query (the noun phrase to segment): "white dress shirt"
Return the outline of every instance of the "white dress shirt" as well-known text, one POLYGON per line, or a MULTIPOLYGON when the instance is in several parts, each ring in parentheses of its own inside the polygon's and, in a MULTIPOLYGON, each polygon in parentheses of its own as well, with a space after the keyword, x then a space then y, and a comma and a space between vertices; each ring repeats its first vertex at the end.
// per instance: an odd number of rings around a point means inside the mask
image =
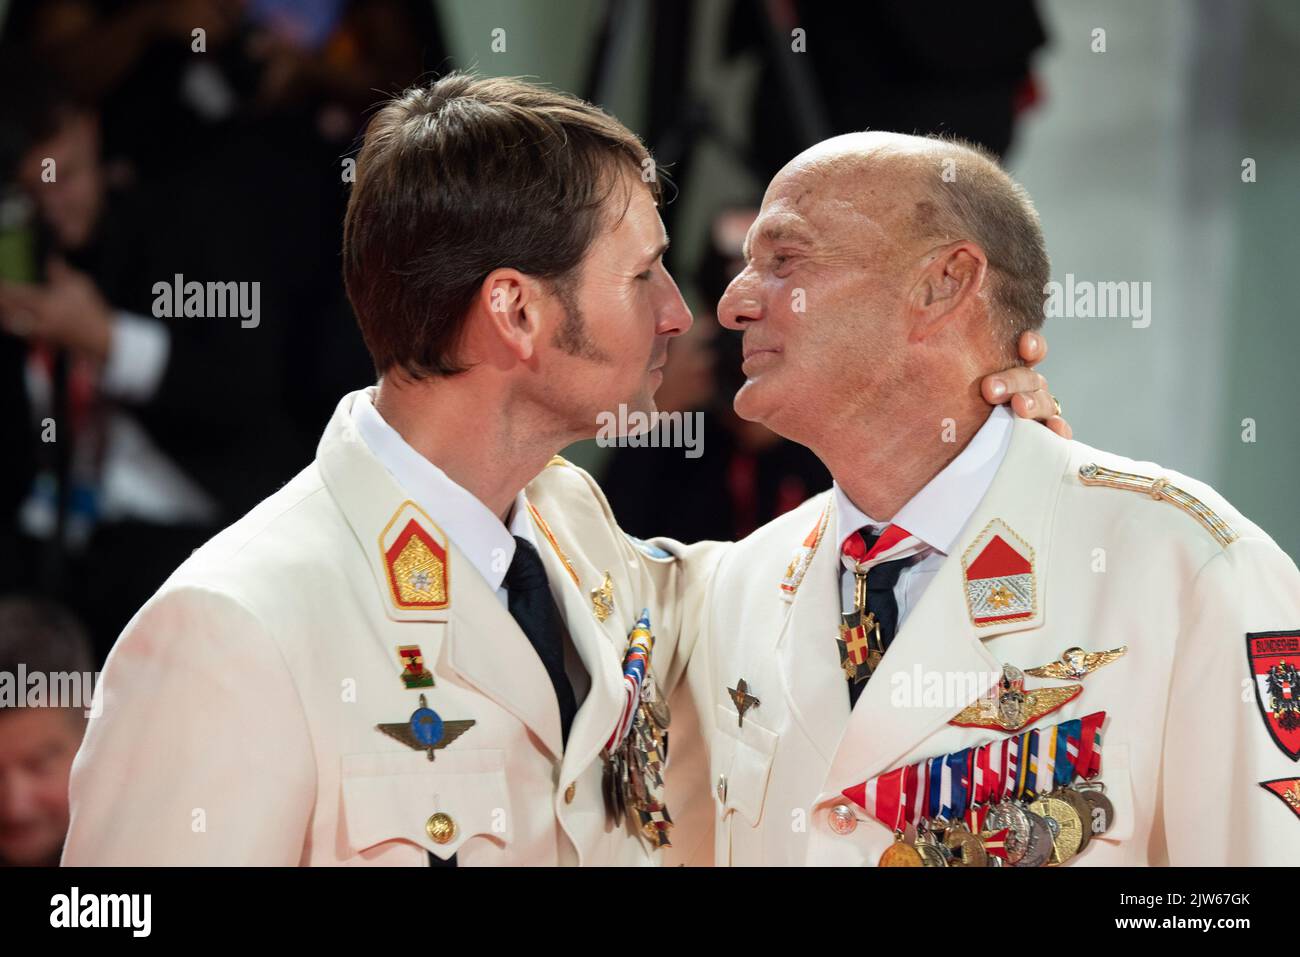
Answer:
POLYGON ((953 543, 988 490, 1009 446, 1012 430, 1012 414, 1006 405, 998 405, 962 452, 910 499, 890 522, 873 519, 853 504, 837 482, 833 484, 837 519, 836 546, 841 549, 841 585, 842 608, 847 613, 853 610, 854 577, 842 552, 843 543, 848 536, 869 525, 877 535, 892 523, 924 541, 927 547, 902 569, 894 589, 900 627, 938 570, 953 543))

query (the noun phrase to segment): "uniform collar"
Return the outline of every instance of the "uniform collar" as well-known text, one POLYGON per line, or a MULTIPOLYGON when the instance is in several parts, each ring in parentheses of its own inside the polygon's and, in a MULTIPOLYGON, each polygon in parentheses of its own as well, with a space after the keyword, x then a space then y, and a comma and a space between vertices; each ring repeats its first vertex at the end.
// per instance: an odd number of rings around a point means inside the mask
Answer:
POLYGON ((355 393, 350 413, 352 421, 366 447, 410 498, 441 528, 493 590, 500 589, 516 548, 515 535, 537 546, 523 491, 517 494, 508 527, 481 501, 408 444, 396 430, 386 422, 373 406, 374 387, 355 393))
POLYGON ((985 422, 962 451, 903 506, 890 523, 871 518, 854 505, 836 481, 833 485, 836 518, 836 542, 837 549, 851 533, 871 525, 877 533, 890 524, 903 528, 942 554, 947 555, 957 537, 989 489, 1010 445, 1014 417, 1005 405, 999 405, 992 410, 985 422))

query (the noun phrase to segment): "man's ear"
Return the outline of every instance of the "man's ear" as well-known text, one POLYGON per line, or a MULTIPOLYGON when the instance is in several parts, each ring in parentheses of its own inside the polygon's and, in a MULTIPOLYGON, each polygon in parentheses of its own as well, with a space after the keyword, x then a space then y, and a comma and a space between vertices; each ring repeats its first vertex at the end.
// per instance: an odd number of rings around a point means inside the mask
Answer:
POLYGON ((963 240, 931 251, 924 261, 921 274, 913 288, 909 298, 909 310, 912 321, 909 340, 915 342, 929 338, 959 316, 983 292, 988 268, 987 258, 983 250, 975 243, 963 240))
POLYGON ((489 273, 482 284, 476 301, 486 320, 486 326, 497 345, 503 347, 521 361, 527 362, 535 354, 541 331, 540 304, 542 300, 540 285, 536 279, 514 269, 502 268, 489 273))

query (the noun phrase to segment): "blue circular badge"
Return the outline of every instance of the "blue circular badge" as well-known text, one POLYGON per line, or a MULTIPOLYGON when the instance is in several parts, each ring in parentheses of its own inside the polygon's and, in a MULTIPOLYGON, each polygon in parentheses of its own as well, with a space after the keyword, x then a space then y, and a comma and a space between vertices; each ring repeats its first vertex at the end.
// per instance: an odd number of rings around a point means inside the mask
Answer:
POLYGON ((423 746, 430 747, 434 746, 443 738, 444 732, 443 722, 440 716, 430 708, 422 707, 414 711, 410 719, 410 726, 414 736, 423 746))

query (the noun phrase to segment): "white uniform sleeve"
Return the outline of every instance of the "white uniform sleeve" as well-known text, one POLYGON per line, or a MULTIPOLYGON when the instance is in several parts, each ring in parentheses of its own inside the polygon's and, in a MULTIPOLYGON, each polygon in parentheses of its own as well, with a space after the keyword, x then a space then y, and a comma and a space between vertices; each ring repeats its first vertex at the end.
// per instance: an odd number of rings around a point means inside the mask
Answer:
POLYGON ((1300 767, 1275 743, 1262 710, 1247 647, 1248 633, 1300 632, 1300 573, 1293 562, 1269 539, 1253 538, 1236 541, 1207 562, 1193 581, 1177 646, 1166 721, 1161 803, 1170 865, 1294 865, 1300 861, 1300 817, 1279 797, 1260 785, 1265 782, 1300 776, 1300 767))
POLYGON ((182 587, 156 598, 132 621, 109 656, 97 693, 102 712, 89 720, 87 735, 73 765, 70 788, 71 822, 63 856, 64 865, 297 865, 301 860, 316 793, 316 774, 311 741, 297 691, 278 647, 256 618, 231 598, 213 591, 182 587))

